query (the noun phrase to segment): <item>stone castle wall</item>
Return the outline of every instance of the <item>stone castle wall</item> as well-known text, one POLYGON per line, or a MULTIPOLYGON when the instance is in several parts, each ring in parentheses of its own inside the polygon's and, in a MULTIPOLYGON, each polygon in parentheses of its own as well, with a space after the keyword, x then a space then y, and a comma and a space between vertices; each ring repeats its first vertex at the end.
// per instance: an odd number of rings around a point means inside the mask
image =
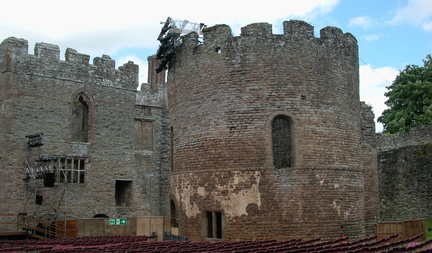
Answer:
POLYGON ((380 152, 383 152, 400 148, 410 146, 420 145, 424 145, 432 143, 432 139, 431 128, 426 126, 422 126, 424 127, 419 127, 413 128, 408 131, 404 132, 396 133, 392 135, 384 134, 377 134, 377 139, 378 147, 377 147, 380 152))
POLYGON ((138 66, 130 62, 116 69, 114 60, 106 55, 94 59, 93 64, 89 64, 89 56, 72 49, 66 49, 64 62, 59 59, 60 50, 57 46, 45 43, 36 43, 34 55, 28 53, 28 43, 25 39, 8 38, 0 44, 0 146, 0 177, 1 181, 0 202, 0 213, 37 212, 55 212, 45 204, 65 189, 65 183, 56 183, 55 187, 43 187, 42 180, 30 179, 27 191, 23 180, 27 166, 26 157, 33 165, 38 157, 65 157, 86 159, 86 168, 84 176, 84 183, 68 183, 66 189, 67 202, 61 202, 61 210, 66 208, 69 218, 89 218, 96 214, 105 214, 113 218, 152 215, 169 215, 168 185, 170 176, 166 174, 170 167, 169 145, 166 141, 169 133, 166 105, 165 88, 164 84, 143 85, 142 91, 137 91, 138 83, 138 66), (88 104, 88 119, 85 124, 87 140, 82 141, 76 140, 73 131, 76 116, 73 111, 79 101, 80 96, 88 104), (43 132, 43 146, 28 148, 26 135, 43 132), (44 196, 43 205, 35 205, 34 197, 36 193, 44 196), (115 202, 121 190, 124 200, 115 202))
POLYGON ((393 135, 377 134, 378 151, 378 165, 380 196, 381 212, 381 219, 384 221, 398 221, 418 219, 432 220, 432 186, 430 183, 432 180, 432 172, 431 168, 432 160, 432 143, 431 134, 432 127, 420 127, 414 128, 406 132, 397 133, 393 135))
MULTIPOLYGON (((0 213, 42 212, 46 205, 34 205, 35 192, 26 191, 23 179, 27 165, 25 158, 52 156, 86 159, 85 182, 67 184, 67 218, 89 218, 96 214, 106 214, 113 218, 144 216, 172 216, 178 221, 180 234, 192 240, 208 239, 211 225, 215 233, 221 233, 224 240, 310 238, 336 238, 344 234, 356 238, 375 233, 369 225, 379 214, 375 140, 372 109, 359 101, 358 53, 357 42, 353 36, 334 27, 322 28, 319 38, 315 37, 313 27, 301 21, 284 22, 284 34, 272 34, 271 24, 261 23, 244 27, 240 36, 233 37, 229 26, 221 25, 205 29, 203 43, 199 42, 196 34, 187 35, 169 66, 168 89, 165 85, 165 73, 149 72, 149 82, 138 91, 138 66, 130 62, 116 69, 114 61, 107 55, 95 58, 91 65, 89 56, 72 49, 66 49, 64 62, 59 59, 60 50, 57 46, 45 43, 36 43, 34 55, 28 53, 27 40, 12 38, 6 39, 0 45, 0 176, 2 187, 0 213), (79 97, 88 103, 85 141, 75 141, 82 133, 74 131, 77 114, 75 110, 79 103, 79 97), (29 149, 25 135, 43 132, 43 146, 29 149), (280 155, 273 148, 277 142, 284 153, 289 145, 289 157, 280 160, 285 166, 275 165, 280 155), (290 133, 280 132, 274 136, 276 122, 281 119, 281 128, 288 127, 290 133), (125 202, 117 203, 119 188, 123 188, 125 202)), ((48 196, 62 191, 64 184, 56 183, 55 187, 44 187, 41 180, 31 180, 31 186, 48 201, 48 196)), ((148 58, 150 71, 156 68, 156 60, 153 56, 148 58)))
POLYGON ((375 130, 375 123, 374 119, 375 117, 371 106, 370 106, 361 101, 361 153, 363 164, 365 199, 365 226, 368 234, 376 234, 376 223, 380 218, 380 201, 378 177, 377 162, 377 142, 375 130))
POLYGON ((372 172, 376 165, 362 161, 373 156, 373 146, 362 146, 361 125, 368 126, 361 121, 361 105, 359 100, 358 75, 358 51, 356 39, 351 35, 333 27, 322 28, 320 39, 313 36, 313 27, 301 21, 284 22, 284 35, 272 34, 271 25, 266 23, 252 24, 243 28, 240 36, 233 37, 229 26, 221 25, 204 29, 204 41, 201 45, 196 34, 187 35, 169 66, 168 87, 169 108, 173 137, 173 176, 172 195, 175 203, 180 232, 193 240, 201 240, 208 237, 208 212, 222 213, 223 238, 227 240, 276 238, 281 239, 298 236, 332 238, 346 234, 359 237, 366 233, 365 223, 374 212, 365 213, 365 197, 372 193, 365 191, 365 166, 372 172), (281 116, 289 120, 291 138, 290 166, 277 170, 273 164, 272 137, 272 120, 281 116), (367 149, 369 156, 361 153, 367 149))

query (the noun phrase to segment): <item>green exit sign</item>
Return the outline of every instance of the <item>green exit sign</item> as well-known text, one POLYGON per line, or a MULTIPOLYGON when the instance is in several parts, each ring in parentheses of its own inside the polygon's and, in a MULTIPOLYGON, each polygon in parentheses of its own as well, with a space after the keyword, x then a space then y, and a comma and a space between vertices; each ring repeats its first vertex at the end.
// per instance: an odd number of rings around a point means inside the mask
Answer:
POLYGON ((126 225, 127 223, 127 219, 108 219, 108 225, 126 225))

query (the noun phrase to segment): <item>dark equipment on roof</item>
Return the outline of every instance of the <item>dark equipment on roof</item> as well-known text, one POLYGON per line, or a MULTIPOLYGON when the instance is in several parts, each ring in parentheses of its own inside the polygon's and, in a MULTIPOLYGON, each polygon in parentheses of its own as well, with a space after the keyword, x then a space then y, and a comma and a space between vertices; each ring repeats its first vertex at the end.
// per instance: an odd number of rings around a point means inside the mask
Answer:
POLYGON ((156 59, 161 60, 160 64, 156 70, 157 73, 167 69, 168 62, 173 58, 175 52, 175 48, 182 43, 181 37, 192 32, 196 32, 200 36, 202 35, 201 31, 205 24, 192 23, 187 20, 173 20, 172 18, 168 17, 164 24, 162 21, 163 26, 159 35, 157 39, 159 40, 161 44, 157 52, 156 59))

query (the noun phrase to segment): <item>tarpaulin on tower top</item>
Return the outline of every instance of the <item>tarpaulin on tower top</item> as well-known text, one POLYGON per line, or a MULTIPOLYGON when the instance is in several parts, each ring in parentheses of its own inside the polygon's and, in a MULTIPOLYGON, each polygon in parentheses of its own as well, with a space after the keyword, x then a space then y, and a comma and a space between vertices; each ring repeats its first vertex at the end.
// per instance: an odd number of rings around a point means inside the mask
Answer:
POLYGON ((167 64, 172 58, 175 52, 175 48, 182 43, 181 38, 186 35, 192 32, 196 32, 201 38, 202 34, 202 29, 206 26, 202 23, 193 23, 186 20, 175 20, 170 17, 168 17, 166 21, 160 23, 164 24, 159 35, 157 39, 159 40, 161 44, 158 49, 156 58, 162 61, 159 66, 156 70, 157 74, 163 70, 167 69, 167 64))

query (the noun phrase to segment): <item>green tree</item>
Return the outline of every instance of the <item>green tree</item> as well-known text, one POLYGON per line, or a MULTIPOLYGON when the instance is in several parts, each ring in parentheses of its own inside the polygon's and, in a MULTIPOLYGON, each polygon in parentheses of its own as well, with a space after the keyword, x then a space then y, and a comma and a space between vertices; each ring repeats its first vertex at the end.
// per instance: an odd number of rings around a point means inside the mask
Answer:
POLYGON ((405 70, 401 71, 391 85, 387 87, 388 91, 384 95, 389 98, 385 103, 389 108, 385 110, 377 121, 383 123, 385 133, 390 133, 403 132, 417 126, 432 125, 432 58, 430 53, 423 62, 425 66, 421 67, 414 65, 407 65, 405 70))

